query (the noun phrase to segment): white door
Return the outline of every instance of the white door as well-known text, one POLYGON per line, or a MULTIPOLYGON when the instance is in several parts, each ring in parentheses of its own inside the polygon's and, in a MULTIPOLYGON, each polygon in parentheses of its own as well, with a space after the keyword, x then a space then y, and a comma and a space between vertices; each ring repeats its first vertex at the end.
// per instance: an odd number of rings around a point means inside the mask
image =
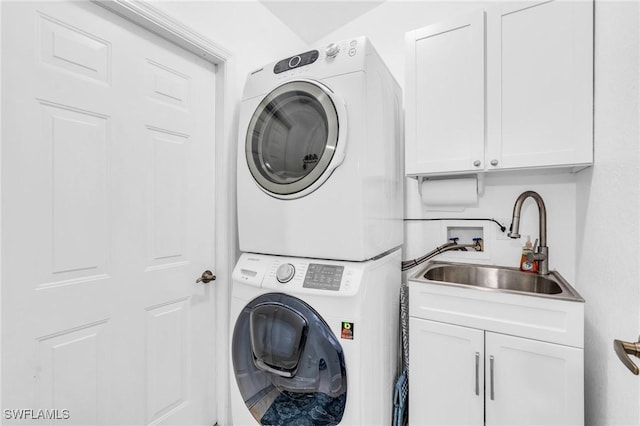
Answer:
POLYGON ((583 353, 582 349, 522 338, 487 332, 485 368, 486 374, 486 425, 584 425, 584 400, 583 353))
POLYGON ((90 2, 2 2, 2 409, 16 409, 5 422, 13 424, 13 417, 47 415, 70 417, 64 424, 214 424, 216 420, 214 385, 214 284, 195 284, 203 271, 214 267, 214 66, 90 2), (59 411, 31 412, 18 409, 43 409, 59 411))
POLYGON ((484 331, 421 319, 410 318, 410 366, 409 423, 413 425, 483 425, 484 417, 484 331))

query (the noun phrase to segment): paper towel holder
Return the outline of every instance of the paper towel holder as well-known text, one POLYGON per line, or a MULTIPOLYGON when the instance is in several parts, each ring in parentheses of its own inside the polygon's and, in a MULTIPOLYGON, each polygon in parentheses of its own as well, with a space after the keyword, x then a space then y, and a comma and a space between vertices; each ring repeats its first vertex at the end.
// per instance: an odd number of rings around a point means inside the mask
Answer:
POLYGON ((477 179, 477 186, 478 196, 480 197, 484 195, 485 187, 485 174, 483 173, 479 173, 476 175, 477 179))
POLYGON ((417 176, 418 184, 418 192, 422 197, 421 187, 422 189, 422 183, 426 180, 453 179, 459 178, 460 179, 474 177, 476 178, 477 192, 479 197, 484 195, 485 187, 485 173, 478 173, 476 174, 466 175, 444 176, 433 177, 423 176, 417 176))

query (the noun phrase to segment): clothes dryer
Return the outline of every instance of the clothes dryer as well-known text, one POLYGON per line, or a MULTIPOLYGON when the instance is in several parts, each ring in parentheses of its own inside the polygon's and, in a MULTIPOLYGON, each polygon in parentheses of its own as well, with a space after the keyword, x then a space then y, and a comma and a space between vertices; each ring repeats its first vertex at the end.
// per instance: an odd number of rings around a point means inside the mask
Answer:
POLYGON ((398 338, 400 271, 400 250, 377 259, 363 262, 336 261, 251 254, 243 253, 234 270, 231 309, 231 395, 232 421, 234 425, 262 424, 267 425, 307 424, 317 426, 328 425, 388 425, 392 423, 393 387, 398 371, 398 338))
POLYGON ((303 257, 363 261, 402 245, 403 185, 401 118, 401 90, 370 42, 363 37, 344 41, 275 61, 251 73, 247 79, 240 108, 237 177, 239 243, 241 251, 303 257))

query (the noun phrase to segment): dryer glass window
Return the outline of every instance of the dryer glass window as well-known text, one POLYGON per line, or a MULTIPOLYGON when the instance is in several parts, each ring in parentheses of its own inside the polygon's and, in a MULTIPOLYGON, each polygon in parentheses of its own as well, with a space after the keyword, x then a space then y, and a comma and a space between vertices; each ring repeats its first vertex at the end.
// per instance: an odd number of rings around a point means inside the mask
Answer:
POLYGON ((261 113, 254 133, 252 154, 259 165, 259 169, 264 177, 275 183, 290 183, 298 180, 311 172, 315 167, 324 150, 328 134, 328 125, 326 115, 320 103, 306 92, 298 91, 292 91, 283 94, 274 99, 261 113))
POLYGON ((319 179, 327 168, 334 154, 338 136, 338 116, 333 102, 325 89, 313 83, 304 81, 295 81, 281 85, 264 98, 256 110, 251 120, 248 130, 246 144, 247 163, 256 182, 269 192, 283 195, 297 193, 307 188, 319 179))

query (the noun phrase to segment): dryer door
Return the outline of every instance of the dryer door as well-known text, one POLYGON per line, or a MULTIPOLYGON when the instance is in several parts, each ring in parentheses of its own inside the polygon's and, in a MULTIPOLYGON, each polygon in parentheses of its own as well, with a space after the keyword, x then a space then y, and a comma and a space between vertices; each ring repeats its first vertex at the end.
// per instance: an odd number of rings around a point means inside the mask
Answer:
POLYGON ((342 162, 346 129, 344 105, 327 87, 318 82, 307 80, 289 81, 271 91, 258 106, 251 119, 247 131, 245 148, 247 163, 253 177, 262 190, 277 198, 299 198, 318 188, 329 176, 334 169, 342 162))
POLYGON ((232 361, 237 384, 246 406, 254 418, 262 425, 288 425, 295 424, 336 425, 342 418, 346 403, 347 382, 345 362, 342 348, 334 334, 316 311, 300 299, 280 293, 268 293, 253 300, 244 308, 237 320, 232 337, 232 361))

